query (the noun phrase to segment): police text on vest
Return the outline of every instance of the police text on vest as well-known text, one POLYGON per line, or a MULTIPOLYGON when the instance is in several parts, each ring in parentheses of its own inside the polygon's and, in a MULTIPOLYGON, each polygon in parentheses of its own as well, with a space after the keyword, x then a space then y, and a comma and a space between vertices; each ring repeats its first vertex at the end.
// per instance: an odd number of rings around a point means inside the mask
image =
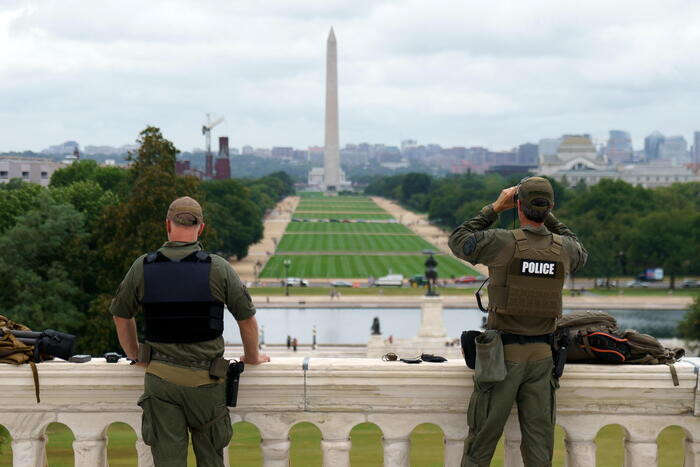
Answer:
POLYGON ((520 271, 521 275, 535 276, 554 277, 556 268, 556 262, 548 261, 522 259, 520 266, 520 271))

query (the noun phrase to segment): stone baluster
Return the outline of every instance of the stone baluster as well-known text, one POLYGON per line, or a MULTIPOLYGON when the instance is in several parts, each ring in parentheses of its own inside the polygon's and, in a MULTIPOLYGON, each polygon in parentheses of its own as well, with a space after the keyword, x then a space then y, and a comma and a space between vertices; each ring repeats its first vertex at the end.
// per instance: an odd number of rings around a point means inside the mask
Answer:
POLYGON ((229 445, 228 445, 224 447, 223 452, 223 458, 224 466, 230 466, 229 445))
POLYGON ((2 419, 3 424, 9 432, 12 438, 13 464, 14 467, 44 467, 46 463, 45 437, 44 432, 47 425, 55 420, 55 414, 47 413, 16 413, 12 414, 3 414, 2 419))
POLYGON ((11 445, 12 445, 13 465, 15 467, 44 467, 46 463, 45 438, 42 436, 38 438, 17 438, 13 437, 11 445))
POLYGON ((135 447, 137 452, 138 462, 138 467, 154 467, 154 461, 152 455, 150 446, 145 443, 141 437, 137 437, 137 439, 135 443, 135 447))
POLYGON ((625 467, 650 466, 657 466, 658 448, 656 438, 643 438, 629 437, 625 439, 625 467))
POLYGON ((106 453, 107 439, 102 435, 95 435, 91 437, 81 436, 76 438, 73 443, 74 458, 76 467, 107 467, 107 451, 106 453))
POLYGON ((695 467, 700 466, 700 442, 691 440, 686 437, 685 444, 685 454, 684 467, 695 467))
POLYGON ((459 466, 461 462, 462 457, 464 448, 464 439, 445 439, 445 466, 448 467, 459 466))
POLYGON ((594 466, 596 463, 596 445, 594 439, 578 439, 567 434, 565 441, 567 456, 567 467, 585 467, 594 466))
POLYGON ((409 466, 410 447, 410 439, 406 436, 405 438, 383 439, 384 463, 387 466, 396 467, 409 466))
POLYGON ((263 439, 261 445, 263 457, 263 467, 287 467, 289 463, 290 440, 286 439, 263 439))
POLYGON ((522 438, 517 418, 517 415, 511 415, 504 429, 505 441, 504 445, 505 449, 504 456, 504 467, 523 467, 523 462, 520 447, 522 438))
POLYGON ((349 455, 351 447, 351 443, 349 439, 330 440, 324 439, 321 442, 321 447, 323 455, 323 465, 327 467, 350 467, 350 459, 349 455))
POLYGON ((74 458, 76 467, 107 467, 107 455, 106 448, 107 444, 106 431, 107 427, 112 421, 112 417, 105 417, 98 414, 74 413, 63 413, 58 416, 58 422, 65 424, 73 433, 75 437, 73 444, 74 458))

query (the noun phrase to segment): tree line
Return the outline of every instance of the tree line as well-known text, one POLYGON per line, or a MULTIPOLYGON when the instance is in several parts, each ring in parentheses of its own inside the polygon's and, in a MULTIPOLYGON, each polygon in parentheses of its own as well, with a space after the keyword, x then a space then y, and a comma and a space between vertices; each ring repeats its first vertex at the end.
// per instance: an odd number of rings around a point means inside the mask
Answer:
POLYGON ((48 188, 14 179, 0 187, 0 273, 5 279, 0 291, 0 313, 35 330, 50 328, 77 334, 77 352, 96 355, 119 347, 108 310, 112 298, 125 273, 139 255, 156 250, 166 239, 164 221, 168 206, 177 197, 190 196, 202 203, 207 227, 201 240, 206 250, 227 257, 246 257, 249 246, 262 239, 264 214, 282 198, 294 192, 292 181, 285 172, 275 173, 261 178, 202 181, 190 176, 182 177, 175 173, 175 160, 178 150, 153 126, 141 132, 137 141, 140 149, 129 156, 130 168, 102 167, 92 160, 78 161, 53 173, 48 188))
MULTIPOLYGON (((677 275, 700 275, 699 246, 698 233, 700 229, 700 183, 677 183, 670 186, 650 189, 632 185, 620 180, 605 179, 590 187, 582 183, 573 186, 550 179, 555 193, 555 215, 575 232, 589 253, 588 263, 578 275, 605 278, 634 275, 648 268, 661 267, 670 278, 673 289, 677 275)), ((526 174, 504 177, 497 174, 463 174, 437 178, 421 172, 373 179, 365 189, 366 194, 382 196, 395 200, 411 210, 427 213, 430 221, 448 229, 453 229, 476 214, 485 205, 494 201, 503 188, 516 185, 526 174)), ((514 224, 514 209, 501 214, 496 227, 511 228, 514 224)))

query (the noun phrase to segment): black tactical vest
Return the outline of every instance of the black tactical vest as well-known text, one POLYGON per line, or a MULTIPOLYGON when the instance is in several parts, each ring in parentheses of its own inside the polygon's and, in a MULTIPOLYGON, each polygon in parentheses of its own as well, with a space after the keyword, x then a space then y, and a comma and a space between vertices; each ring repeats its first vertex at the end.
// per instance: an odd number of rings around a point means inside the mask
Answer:
POLYGON ((160 252, 148 254, 144 260, 144 276, 145 288, 143 301, 145 320, 145 337, 147 341, 167 343, 194 343, 213 339, 223 335, 223 316, 224 304, 218 301, 211 295, 209 279, 211 267, 211 256, 203 251, 196 251, 179 261, 172 261, 160 252))

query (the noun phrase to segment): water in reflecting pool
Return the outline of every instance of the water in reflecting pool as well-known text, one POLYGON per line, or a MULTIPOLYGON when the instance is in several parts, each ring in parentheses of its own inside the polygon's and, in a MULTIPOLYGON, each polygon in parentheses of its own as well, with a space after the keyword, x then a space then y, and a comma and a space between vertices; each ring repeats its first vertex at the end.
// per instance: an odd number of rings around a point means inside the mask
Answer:
MULTIPOLYGON (((281 344, 286 342, 287 335, 298 338, 300 343, 310 343, 312 338, 312 326, 316 325, 319 344, 366 344, 370 334, 370 327, 375 316, 380 318, 381 330, 384 336, 392 335, 396 338, 409 338, 417 336, 420 320, 420 308, 398 309, 372 308, 265 308, 259 309, 256 316, 259 324, 264 326, 266 344, 281 344)), ((632 328, 659 337, 674 337, 677 324, 685 312, 684 310, 605 310, 617 318, 619 324, 622 329, 632 328)), ((449 338, 458 338, 462 330, 479 329, 484 314, 476 309, 460 309, 448 308, 443 311, 444 321, 449 338)), ((240 335, 231 315, 227 313, 224 336, 227 342, 241 344, 240 335)))

